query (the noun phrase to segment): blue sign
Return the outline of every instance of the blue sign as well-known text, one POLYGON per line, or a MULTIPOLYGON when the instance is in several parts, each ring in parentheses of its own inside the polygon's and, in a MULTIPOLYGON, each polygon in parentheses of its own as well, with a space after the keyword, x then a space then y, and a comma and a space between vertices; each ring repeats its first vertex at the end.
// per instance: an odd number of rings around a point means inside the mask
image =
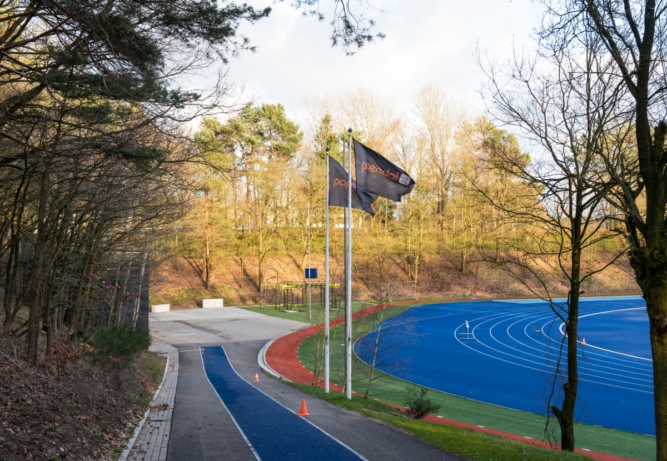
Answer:
POLYGON ((318 269, 316 268, 306 268, 305 271, 305 278, 308 279, 317 279, 318 277, 318 269))

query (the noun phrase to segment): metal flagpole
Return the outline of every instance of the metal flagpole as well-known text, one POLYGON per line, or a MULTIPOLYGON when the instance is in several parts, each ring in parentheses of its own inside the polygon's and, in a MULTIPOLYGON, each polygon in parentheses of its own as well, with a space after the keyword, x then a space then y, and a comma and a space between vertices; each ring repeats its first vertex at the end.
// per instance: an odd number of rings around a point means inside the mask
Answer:
MULTIPOLYGON (((347 319, 346 315, 347 311, 347 290, 348 282, 347 284, 348 250, 347 252, 348 244, 348 232, 349 228, 348 223, 348 207, 343 207, 344 229, 344 276, 345 298, 344 302, 345 310, 345 325, 347 325, 347 319)), ((343 168, 346 169, 348 165, 347 158, 347 141, 344 136, 342 139, 343 147, 343 154, 342 158, 343 162, 343 168)), ((347 377, 347 362, 345 362, 345 372, 347 377)), ((345 390, 345 385, 343 387, 345 390)), ((344 330, 347 331, 347 328, 344 330)))
POLYGON ((329 153, 330 149, 326 147, 326 194, 325 231, 326 235, 325 240, 325 314, 324 327, 325 333, 324 356, 325 369, 324 374, 325 381, 324 386, 325 393, 329 393, 330 389, 330 362, 329 358, 330 352, 329 312, 330 306, 330 279, 329 270, 330 264, 329 257, 330 253, 329 240, 329 185, 330 181, 329 160, 329 153))
POLYGON ((312 308, 311 310, 312 302, 312 296, 311 298, 312 289, 311 256, 311 232, 310 209, 310 202, 308 202, 307 232, 308 246, 308 278, 307 282, 308 309, 308 320, 311 321, 312 319, 312 308))
POLYGON ((346 330, 346 339, 345 343, 346 351, 346 398, 352 399, 352 167, 352 129, 348 128, 348 180, 348 216, 347 225, 348 229, 347 240, 346 282, 346 318, 345 322, 346 330))

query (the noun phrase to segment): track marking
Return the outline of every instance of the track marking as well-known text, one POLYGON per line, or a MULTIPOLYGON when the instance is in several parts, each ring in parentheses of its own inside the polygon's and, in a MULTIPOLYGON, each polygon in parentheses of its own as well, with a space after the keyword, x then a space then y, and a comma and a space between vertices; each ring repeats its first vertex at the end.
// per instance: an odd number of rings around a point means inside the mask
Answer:
MULTIPOLYGON (((606 379, 614 383, 618 383, 637 386, 651 389, 652 394, 652 384, 631 383, 623 380, 602 377, 594 373, 601 373, 608 374, 612 376, 622 376, 615 373, 605 372, 600 370, 587 368, 587 374, 581 377, 580 380, 625 389, 635 390, 639 392, 648 392, 639 389, 622 386, 615 384, 596 381, 596 379, 606 379)), ((536 362, 527 358, 516 355, 516 353, 509 353, 498 349, 484 342, 475 335, 479 344, 499 354, 531 364, 542 365, 542 362, 536 362)), ((494 320, 502 318, 504 319, 492 325, 489 329, 489 335, 494 342, 514 351, 514 349, 498 340, 493 334, 493 329, 503 321, 512 317, 508 316, 498 315, 494 320)), ((484 354, 489 357, 493 357, 507 363, 513 363, 518 366, 531 367, 514 362, 496 357, 490 354, 484 354)), ((548 362, 544 364, 545 368, 555 370, 556 366, 548 362)), ((473 328, 473 332, 482 325, 487 323, 492 319, 488 319, 473 328)), ((468 344, 463 345, 478 353, 483 353, 468 344)), ((652 383, 652 380, 636 378, 636 380, 652 383)), ((553 324, 553 319, 543 324, 542 331, 547 324, 553 324)), ((525 354, 531 357, 540 358, 532 354, 525 354)), ((462 325, 457 328, 456 332, 463 326, 462 325)), ((544 332, 545 337, 550 336, 544 332)), ((598 367, 607 368, 602 366, 598 364, 598 367)), ((462 344, 458 337, 457 341, 462 344)))
MULTIPOLYGON (((248 384, 251 388, 255 389, 291 413, 298 417, 298 414, 293 410, 280 402, 250 382, 245 379, 237 372, 227 354, 224 346, 220 345, 221 346, 207 346, 210 347, 220 347, 223 351, 232 371, 243 381, 248 384)), ((326 436, 333 440, 363 461, 368 461, 368 460, 344 443, 319 427, 306 418, 301 418, 300 421, 303 421, 310 425, 326 436)))
MULTIPOLYGON (((543 373, 549 369, 552 374, 555 367, 545 363, 544 348, 558 347, 551 336, 558 327, 559 321, 554 322, 554 315, 540 315, 546 307, 543 302, 533 300, 528 303, 523 303, 520 310, 511 305, 501 313, 487 310, 473 311, 478 315, 474 318, 472 335, 477 342, 462 342, 458 336, 462 330, 463 324, 456 327, 452 335, 455 341, 469 350, 496 360, 543 373), (512 323, 506 328, 505 334, 516 344, 502 342, 494 335, 495 329, 508 322, 512 323), (523 329, 527 342, 517 338, 512 332, 514 328, 521 328, 522 321, 526 323, 523 329), (540 327, 537 338, 528 333, 531 323, 537 323, 540 327), (487 332, 494 343, 501 347, 495 348, 484 339, 487 332), (539 357, 529 351, 540 352, 539 357), (491 323, 491 328, 484 328, 491 323), (531 356, 538 360, 530 360, 531 356)), ((614 353, 611 357, 599 352, 594 352, 587 348, 581 368, 586 374, 581 380, 592 384, 652 395, 652 386, 643 383, 650 383, 652 370, 648 363, 638 363, 631 357, 624 357, 614 353), (626 379, 612 379, 621 376, 626 379)), ((473 313, 471 309, 457 309, 454 313, 439 315, 429 315, 406 321, 395 322, 387 321, 382 328, 389 328, 411 322, 422 323, 445 317, 461 317, 468 313, 473 313)), ((582 302, 582 310, 586 316, 596 314, 599 307, 582 302)), ((369 334, 355 342, 355 356, 360 342, 369 334)), ((629 299, 613 297, 608 299, 613 301, 629 299)), ((603 308, 609 311, 609 302, 603 308)), ((452 394, 467 398, 465 394, 452 394)), ((592 299, 589 301, 602 301, 602 299, 592 299)), ((639 307, 631 309, 643 309, 639 307)))
POLYGON ((256 451, 253 446, 250 442, 245 433, 241 428, 231 412, 226 405, 211 382, 206 371, 206 369, 203 358, 203 349, 201 346, 199 349, 200 354, 200 358, 202 362, 202 367, 207 380, 211 386, 214 392, 229 415, 240 433, 248 445, 254 455, 258 461, 262 461, 259 455, 256 451))
MULTIPOLYGON (((632 355, 623 353, 616 351, 603 348, 589 344, 585 344, 588 348, 592 348, 606 352, 623 356, 652 363, 652 359, 632 355)), ((633 308, 621 309, 610 311, 605 311, 584 315, 579 317, 579 319, 599 315, 608 314, 625 311, 638 310, 646 310, 646 308, 639 307, 641 308, 633 308)), ((564 325, 563 323, 559 329, 563 335, 565 334, 563 329, 564 325)))

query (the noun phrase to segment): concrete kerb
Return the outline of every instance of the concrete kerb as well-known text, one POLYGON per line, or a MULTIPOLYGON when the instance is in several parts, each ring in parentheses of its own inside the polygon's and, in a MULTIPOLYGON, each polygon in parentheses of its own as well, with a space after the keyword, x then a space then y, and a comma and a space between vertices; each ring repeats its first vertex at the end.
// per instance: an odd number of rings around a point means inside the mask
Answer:
POLYGON ((270 346, 277 340, 283 337, 292 333, 290 332, 277 338, 272 339, 263 346, 258 355, 258 364, 263 371, 272 376, 279 379, 288 382, 292 382, 282 375, 271 368, 266 361, 266 353, 270 346))
POLYGON ((149 351, 166 356, 165 369, 162 380, 155 393, 148 408, 133 433, 118 461, 146 460, 155 461, 162 461, 166 459, 175 395, 178 372, 178 349, 156 338, 151 341, 161 343, 157 345, 151 345, 149 351), (145 422, 152 420, 158 423, 152 427, 145 422))
MULTIPOLYGON (((434 415, 428 414, 425 419, 430 423, 464 428, 479 432, 487 433, 518 442, 532 445, 554 450, 559 450, 559 445, 527 438, 522 436, 480 426, 447 419, 434 415)), ((310 328, 312 331, 309 335, 301 339, 299 345, 307 338, 323 330, 323 324, 305 327, 299 330, 287 333, 267 343, 260 352, 261 359, 265 363, 267 368, 271 369, 273 374, 286 381, 291 381, 270 368, 265 357, 266 353, 271 345, 275 342, 292 335, 297 335, 310 328)), ((633 459, 615 455, 576 448, 576 452, 600 461, 637 461, 633 459)), ((378 307, 382 309, 390 307, 394 307, 403 304, 409 304, 409 302, 400 302, 384 305, 379 305, 371 307, 355 312, 356 318, 364 316, 374 312, 373 308, 378 307)), ((464 300, 430 300, 422 304, 463 301, 479 301, 466 299, 464 300)), ((298 361, 298 344, 292 352, 294 358, 298 361)), ((404 407, 386 402, 381 402, 400 409, 404 407)), ((330 326, 337 326, 343 323, 334 321, 330 322, 330 326)), ((305 368, 304 364, 299 364, 305 369, 312 375, 311 371, 305 368)), ((292 368, 297 368, 297 364, 295 361, 292 368)), ((296 382, 300 382, 297 376, 296 382)), ((306 384, 306 382, 301 382, 301 384, 306 384)))
POLYGON ((127 446, 121 455, 118 459, 120 461, 125 461, 133 448, 138 437, 151 410, 151 408, 154 404, 161 389, 165 381, 167 373, 169 366, 169 357, 167 356, 164 373, 160 384, 155 392, 150 404, 137 426, 134 430, 132 437, 128 440, 127 446))

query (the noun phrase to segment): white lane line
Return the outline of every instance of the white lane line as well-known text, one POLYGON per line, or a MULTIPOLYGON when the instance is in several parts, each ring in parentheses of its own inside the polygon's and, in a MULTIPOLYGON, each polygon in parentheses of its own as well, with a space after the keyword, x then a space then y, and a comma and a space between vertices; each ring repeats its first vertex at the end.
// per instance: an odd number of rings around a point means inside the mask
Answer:
MULTIPOLYGON (((554 316, 533 315, 545 309, 544 303, 539 302, 530 304, 536 304, 535 308, 531 305, 530 309, 522 309, 520 313, 515 311, 513 312, 505 312, 499 315, 497 312, 475 318, 470 323, 481 321, 485 324, 493 320, 497 320, 505 317, 504 322, 513 317, 516 318, 518 314, 528 319, 534 316, 535 320, 551 319, 544 323, 539 330, 543 338, 548 339, 550 343, 554 340, 545 332, 545 327, 549 326, 548 330, 552 329, 554 322, 554 316)), ((545 372, 544 367, 548 365, 544 363, 544 356, 539 356, 542 360, 537 363, 541 368, 537 368, 501 358, 481 351, 470 346, 471 343, 464 343, 458 338, 458 334, 464 325, 461 325, 454 330, 454 336, 457 342, 463 346, 475 352, 497 360, 521 367, 541 372, 545 372)), ((589 377, 594 379, 579 378, 583 381, 606 386, 645 393, 652 394, 652 386, 639 386, 644 387, 651 387, 651 391, 645 391, 640 389, 613 384, 610 382, 601 382, 596 379, 604 379, 606 378, 595 376, 594 374, 589 377)), ((591 363, 591 366, 595 366, 598 362, 614 364, 621 368, 618 363, 603 355, 589 352, 586 357, 590 359, 591 355, 603 358, 595 358, 595 364, 591 363)), ((468 312, 458 312, 454 314, 433 316, 416 320, 419 322, 432 319, 464 315, 468 312)), ((473 329, 472 334, 481 346, 494 350, 495 349, 480 341, 480 339, 475 330, 480 326, 476 325, 473 329)), ((545 347, 554 347, 553 345, 538 341, 526 334, 526 337, 532 341, 545 347)), ((633 368, 641 370, 641 364, 637 364, 632 362, 621 359, 616 359, 618 361, 625 362, 636 366, 633 368)), ((478 314, 491 312, 487 310, 474 312, 478 314)), ((590 367, 586 367, 587 374, 592 371, 590 367)), ((406 322, 397 323, 390 326, 397 326, 406 322)), ((536 350, 537 348, 525 345, 531 349, 536 350)), ((534 364, 535 362, 524 359, 523 360, 534 364)), ((635 371, 634 374, 642 375, 635 371)), ((495 338, 493 339, 497 342, 500 342, 495 338)), ((524 343, 517 341, 520 345, 524 343)), ((582 305, 582 308, 589 308, 582 305)), ((519 360, 520 357, 513 357, 519 360)), ((504 352, 496 350, 502 354, 504 352)), ((510 336, 516 341, 515 338, 508 334, 510 336)), ((526 331, 527 325, 523 332, 526 331)), ((556 368, 552 366, 551 369, 556 368)), ((601 371, 599 373, 606 373, 601 371)), ((516 348, 511 348, 515 350, 516 348)))
MULTIPOLYGON (((600 357, 603 363, 625 363, 632 364, 632 368, 645 370, 652 376, 653 369, 652 365, 639 363, 635 360, 626 360, 618 358, 614 361, 606 360, 612 358, 605 354, 599 354, 589 350, 586 355, 589 359, 592 357, 600 357), (644 365, 648 368, 643 368, 644 365)), ((623 308, 610 311, 607 306, 595 307, 588 306, 584 303, 580 306, 582 311, 589 311, 595 309, 594 312, 580 316, 580 318, 588 317, 592 315, 598 315, 605 312, 617 312, 623 310, 637 310, 646 309, 642 307, 623 308)), ((553 322, 553 316, 536 315, 533 323, 538 323, 540 320, 549 319, 539 331, 545 339, 553 340, 548 334, 544 332, 544 326, 549 323, 553 322)), ((527 339, 541 346, 550 347, 554 347, 547 342, 543 342, 536 339, 528 333, 529 323, 524 328, 524 334, 527 339)), ((607 350, 594 346, 587 345, 592 348, 601 350, 606 352, 607 350)), ((559 328, 561 334, 564 335, 563 326, 562 322, 559 328)), ((650 362, 653 362, 649 359, 638 357, 638 359, 650 362)), ((513 339, 526 347, 531 347, 524 343, 513 339)), ((612 353, 626 355, 615 351, 608 351, 612 353)), ((633 297, 626 297, 621 299, 635 298, 633 297)), ((533 348, 536 350, 542 350, 533 348)))
MULTIPOLYGON (((514 361, 505 359, 476 349, 470 346, 471 343, 463 343, 458 337, 457 333, 464 325, 460 325, 454 332, 455 339, 463 346, 475 352, 494 359, 517 366, 537 371, 543 372, 547 369, 555 369, 555 366, 542 362, 544 361, 537 362, 519 357, 502 351, 480 341, 475 332, 479 326, 501 317, 496 315, 496 319, 488 319, 478 325, 474 326, 472 332, 474 337, 478 340, 477 344, 485 347, 490 350, 513 359, 521 360, 526 363, 531 364, 527 365, 514 361), (530 365, 536 365, 540 367, 531 366, 530 365)), ((652 390, 652 386, 638 384, 636 385, 650 389, 650 391, 629 387, 626 381, 604 378, 594 375, 590 377, 584 375, 579 379, 582 381, 618 388, 644 393, 653 394, 652 390), (610 382, 597 381, 597 379, 608 379, 610 382), (612 384, 613 383, 627 384, 623 386, 616 384, 612 384)), ((543 325, 542 330, 545 330, 543 325)))
MULTIPOLYGON (((586 375, 582 375, 580 379, 591 382, 595 382, 594 379, 609 380, 610 382, 621 383, 627 386, 632 385, 653 390, 652 377, 645 376, 648 379, 634 378, 634 382, 627 379, 614 379, 603 375, 608 375, 616 377, 620 376, 627 378, 627 374, 619 374, 617 368, 608 367, 601 365, 597 365, 596 368, 586 368, 586 375), (614 370, 616 373, 600 370, 600 368, 614 370), (643 381, 650 384, 642 384, 643 381)), ((522 360, 529 363, 536 363, 533 361, 515 354, 516 349, 511 347, 497 339, 493 333, 493 329, 497 326, 503 323, 507 319, 503 319, 490 327, 489 331, 489 335, 494 342, 508 348, 513 353, 508 353, 490 346, 484 343, 478 338, 480 344, 485 345, 489 348, 497 352, 519 360, 522 360)), ((555 369, 555 366, 545 363, 546 368, 551 368, 555 369)), ((524 353, 531 357, 542 358, 532 354, 524 353)), ((551 320, 549 323, 554 324, 551 320)), ((543 363, 541 361, 537 363, 543 363)))
MULTIPOLYGON (((586 351, 585 355, 582 353, 580 357, 587 360, 582 361, 582 367, 585 369, 587 381, 600 383, 594 379, 607 379, 611 381, 623 383, 630 386, 633 385, 653 390, 653 384, 652 367, 622 357, 610 356, 594 352, 586 351), (628 379, 624 380, 614 379, 600 375, 621 376, 628 379), (636 376, 628 376, 629 373, 636 376)), ((550 316, 544 316, 546 320, 541 329, 543 333, 545 328, 550 331, 553 328, 554 318, 550 316)), ((545 337, 552 340, 549 334, 545 332, 545 337)), ((549 343, 546 347, 553 347, 549 343)), ((524 328, 524 334, 526 334, 526 328, 524 328)), ((617 309, 617 311, 627 309, 617 309)), ((563 334, 561 329, 558 330, 563 334)))
MULTIPOLYGON (((644 370, 647 377, 652 378, 653 369, 651 360, 648 360, 645 364, 646 359, 638 358, 643 361, 637 364, 637 360, 628 360, 628 357, 634 357, 626 354, 618 353, 611 351, 614 355, 602 354, 592 351, 587 351, 586 356, 587 359, 594 359, 600 363, 611 364, 617 367, 626 366, 631 369, 636 370, 644 370)), ((563 323, 559 327, 559 331, 564 337, 563 323)), ((553 322, 550 320, 543 325, 543 329, 548 324, 553 322)), ((548 334, 544 333, 548 339, 550 337, 548 334)), ((549 317, 542 317, 548 320, 549 317)), ((601 349, 596 347, 592 346, 596 349, 601 349)))
MULTIPOLYGON (((623 356, 652 363, 652 359, 637 356, 603 348, 589 344, 585 344, 588 348, 592 348, 606 352, 623 356)), ((625 311, 640 310, 646 310, 646 307, 640 307, 638 308, 632 308, 622 309, 607 311, 597 312, 581 316, 579 318, 584 318, 599 315, 609 314, 619 312, 625 311)), ((564 324, 562 324, 560 328, 561 334, 564 334, 564 324)))
MULTIPOLYGON (((554 321, 554 317, 541 315, 537 316, 526 315, 521 317, 515 322, 511 324, 507 327, 506 334, 515 342, 525 348, 540 352, 539 358, 543 357, 545 347, 549 348, 553 347, 553 345, 536 341, 527 331, 529 325, 533 324, 545 319, 548 319, 540 331, 545 338, 554 341, 548 334, 543 331, 547 325, 553 325, 554 321), (517 324, 526 320, 530 320, 523 329, 524 335, 529 339, 540 344, 543 348, 541 349, 531 346, 517 339, 511 334, 510 329, 517 324)), ((609 364, 614 365, 613 369, 617 371, 621 368, 626 371, 624 367, 629 369, 627 372, 645 377, 652 382, 652 368, 645 369, 635 361, 630 361, 618 358, 613 358, 602 354, 592 353, 588 352, 585 357, 592 363, 594 358, 597 364, 609 364), (633 370, 641 370, 639 371, 631 371, 633 370), (630 364, 631 366, 623 365, 630 364)), ((513 350, 517 350, 516 347, 503 343, 494 337, 497 342, 513 350)), ((513 315, 506 318, 507 322, 518 317, 513 315)), ((520 351, 527 355, 536 356, 533 354, 529 354, 528 352, 520 351)), ((598 365, 603 368, 612 369, 603 365, 598 365)), ((492 330, 497 325, 501 323, 500 322, 490 329, 492 330)))
MULTIPOLYGON (((226 357, 231 368, 234 372, 239 378, 247 383, 253 388, 257 390, 293 414, 297 416, 299 415, 293 410, 272 397, 259 388, 253 385, 248 381, 243 378, 235 369, 225 350, 224 346, 220 345, 226 357)), ((344 447, 357 456, 363 461, 369 461, 362 456, 357 452, 341 441, 325 431, 316 425, 306 418, 301 419, 318 430, 325 435, 344 447)))
POLYGON ((252 445, 244 432, 241 428, 232 414, 211 382, 206 371, 206 369, 203 358, 203 350, 201 346, 199 349, 202 363, 203 370, 207 380, 211 386, 214 392, 229 415, 236 426, 238 430, 248 445, 254 455, 258 461, 261 461, 261 458, 252 445))
MULTIPOLYGON (((585 357, 593 368, 586 368, 587 372, 590 371, 613 376, 622 376, 642 382, 652 383, 649 387, 652 387, 653 380, 652 373, 647 373, 647 370, 633 366, 631 367, 624 364, 619 364, 618 360, 610 360, 606 357, 596 354, 593 361, 588 353, 585 357), (636 375, 631 377, 627 374, 636 375)), ((509 338, 516 343, 534 350, 538 350, 523 343, 512 336, 510 329, 515 325, 521 322, 525 318, 521 318, 508 326, 505 332, 509 338)), ((539 356, 523 351, 504 343, 491 334, 494 340, 500 344, 508 348, 532 357, 543 357, 544 351, 539 356)), ((491 332, 495 326, 503 323, 500 322, 491 328, 491 332)), ((507 321, 513 320, 510 317, 507 321)), ((522 331, 526 332, 526 328, 522 331)), ((551 347, 549 344, 547 347, 551 347)))
MULTIPOLYGON (((600 354, 589 350, 586 354, 586 359, 595 359, 600 361, 600 363, 606 363, 613 364, 619 367, 623 364, 628 364, 630 369, 637 370, 644 370, 650 377, 652 372, 652 365, 649 364, 639 363, 635 360, 630 360, 620 357, 611 357, 606 354, 600 354)), ((542 342, 537 340, 527 331, 530 324, 526 324, 523 331, 527 339, 544 347, 554 347, 549 343, 555 340, 541 329, 540 332, 545 339, 550 341, 542 342)), ((548 324, 553 324, 554 316, 542 316, 536 316, 533 320, 533 325, 545 319, 548 319, 546 323, 542 326, 544 327, 548 324)), ((520 341, 513 337, 515 341, 529 348, 536 350, 542 350, 528 345, 520 341)), ((560 332, 563 336, 564 334, 561 328, 560 332)))

